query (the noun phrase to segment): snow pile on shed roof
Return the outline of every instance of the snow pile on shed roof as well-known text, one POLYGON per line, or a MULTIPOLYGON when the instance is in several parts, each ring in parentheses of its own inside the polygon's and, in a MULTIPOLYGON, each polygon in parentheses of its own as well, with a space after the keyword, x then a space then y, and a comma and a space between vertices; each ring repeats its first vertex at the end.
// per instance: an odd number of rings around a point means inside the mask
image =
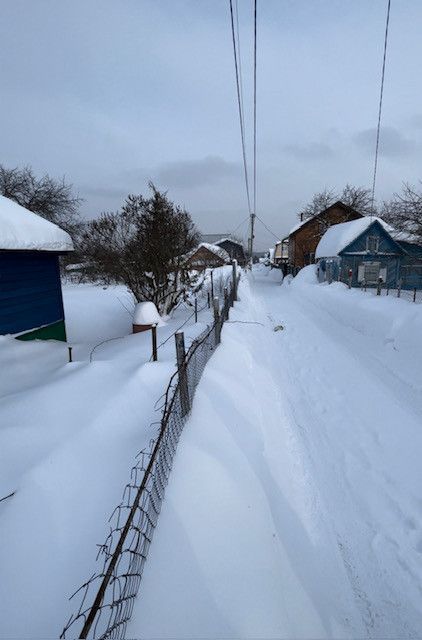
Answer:
POLYGON ((383 226, 386 231, 391 234, 394 231, 392 227, 386 223, 381 218, 368 216, 359 219, 337 224, 330 226, 321 239, 316 249, 315 257, 318 258, 337 256, 340 252, 352 242, 372 224, 376 221, 383 226))
POLYGON ((219 257, 226 262, 230 262, 230 257, 226 250, 214 244, 206 243, 207 242, 202 242, 193 250, 188 254, 188 258, 192 256, 201 248, 205 248, 211 252, 219 257))
POLYGON ((238 245, 242 247, 243 246, 242 243, 230 237, 224 237, 222 238, 213 244, 219 245, 224 242, 228 242, 227 241, 238 245))
POLYGON ((73 246, 72 240, 68 233, 64 231, 57 226, 23 207, 10 199, 0 195, 0 249, 5 250, 29 250, 52 251, 73 251, 73 246))

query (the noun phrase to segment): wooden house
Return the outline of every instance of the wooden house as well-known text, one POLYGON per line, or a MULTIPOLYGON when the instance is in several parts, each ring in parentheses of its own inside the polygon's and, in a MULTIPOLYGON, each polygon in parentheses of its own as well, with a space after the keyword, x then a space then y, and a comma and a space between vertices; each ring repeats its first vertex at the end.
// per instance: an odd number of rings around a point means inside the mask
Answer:
POLYGON ((200 271, 202 271, 208 268, 215 268, 230 263, 230 257, 226 250, 216 245, 202 242, 198 247, 193 250, 184 258, 185 266, 189 269, 200 271))
POLYGON ((288 266, 291 271, 296 272, 301 268, 307 265, 315 262, 315 254, 316 248, 320 240, 328 228, 333 225, 362 218, 361 214, 340 201, 338 201, 332 205, 311 218, 300 222, 292 228, 288 236, 283 239, 284 242, 288 241, 288 266))
POLYGON ((219 240, 214 244, 224 249, 228 254, 231 260, 237 260, 237 262, 240 266, 244 266, 247 262, 243 244, 231 238, 226 237, 219 240))
POLYGON ((72 240, 66 232, 43 218, 27 210, 8 198, 0 195, 0 334, 11 334, 21 339, 51 339, 66 340, 65 324, 59 265, 59 256, 73 250, 72 240))
POLYGON ((374 217, 365 217, 360 219, 331 226, 326 232, 317 246, 316 253, 319 281, 325 281, 340 280, 344 282, 350 281, 351 286, 359 286, 363 284, 370 286, 375 286, 380 282, 388 288, 395 288, 400 280, 402 288, 412 288, 416 286, 421 286, 422 248, 410 243, 402 242, 394 238, 394 230, 380 218, 374 217), (403 278, 405 272, 408 278, 403 278))

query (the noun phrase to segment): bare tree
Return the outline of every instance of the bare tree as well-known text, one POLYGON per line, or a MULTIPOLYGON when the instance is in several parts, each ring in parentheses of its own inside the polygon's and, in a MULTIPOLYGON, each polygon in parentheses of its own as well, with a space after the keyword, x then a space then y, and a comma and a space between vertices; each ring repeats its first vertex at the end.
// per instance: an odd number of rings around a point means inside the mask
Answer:
POLYGON ((347 184, 339 194, 332 189, 325 188, 324 190, 315 194, 312 199, 298 214, 299 220, 305 220, 318 215, 338 200, 362 214, 368 216, 371 212, 371 193, 370 189, 363 187, 357 187, 347 184))
MULTIPOLYGON (((421 189, 407 183, 403 183, 402 189, 401 193, 394 193, 393 198, 389 201, 383 202, 380 214, 383 219, 394 227, 397 231, 407 233, 413 239, 418 242, 422 242, 422 193, 421 189)), ((422 182, 419 183, 422 187, 422 182)))
POLYGON ((78 212, 82 199, 73 194, 73 186, 65 182, 64 178, 60 180, 55 179, 46 174, 41 177, 37 177, 31 167, 27 166, 21 169, 17 167, 10 169, 0 164, 0 193, 8 198, 12 199, 22 206, 67 230, 71 235, 75 235, 79 221, 78 212))
POLYGON ((169 200, 166 193, 161 193, 150 182, 151 197, 147 198, 141 195, 129 195, 120 211, 116 213, 105 213, 88 224, 83 235, 82 249, 90 266, 98 276, 126 284, 138 302, 148 300, 154 302, 162 313, 168 313, 188 292, 194 281, 185 268, 183 256, 196 246, 199 240, 199 235, 189 214, 169 200))
POLYGON ((297 214, 301 221, 308 219, 315 216, 320 213, 334 203, 337 199, 335 192, 331 189, 325 188, 324 190, 315 194, 312 198, 312 200, 297 214))

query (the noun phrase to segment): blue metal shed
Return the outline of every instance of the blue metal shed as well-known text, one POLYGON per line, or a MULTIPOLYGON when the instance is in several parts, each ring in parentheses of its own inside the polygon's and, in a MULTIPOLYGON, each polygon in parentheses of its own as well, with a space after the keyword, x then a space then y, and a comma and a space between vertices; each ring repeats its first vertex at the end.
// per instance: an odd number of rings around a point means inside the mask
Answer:
POLYGON ((30 339, 34 338, 66 340, 65 324, 59 265, 59 256, 73 249, 72 242, 68 234, 56 226, 8 199, 0 195, 0 334, 11 334, 21 339, 30 339))

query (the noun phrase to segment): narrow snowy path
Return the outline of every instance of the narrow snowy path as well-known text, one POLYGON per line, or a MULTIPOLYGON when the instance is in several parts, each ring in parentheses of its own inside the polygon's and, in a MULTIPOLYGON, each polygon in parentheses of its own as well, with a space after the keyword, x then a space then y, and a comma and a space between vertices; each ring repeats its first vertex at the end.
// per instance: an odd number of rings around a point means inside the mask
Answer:
POLYGON ((422 634, 421 578, 422 574, 422 503, 418 493, 422 479, 419 455, 422 443, 421 367, 418 354, 383 330, 382 306, 346 295, 350 292, 310 285, 281 287, 258 273, 252 282, 241 287, 241 300, 230 318, 236 322, 224 327, 222 345, 209 363, 197 392, 191 419, 183 434, 128 636, 200 638, 213 637, 416 637, 422 634))

